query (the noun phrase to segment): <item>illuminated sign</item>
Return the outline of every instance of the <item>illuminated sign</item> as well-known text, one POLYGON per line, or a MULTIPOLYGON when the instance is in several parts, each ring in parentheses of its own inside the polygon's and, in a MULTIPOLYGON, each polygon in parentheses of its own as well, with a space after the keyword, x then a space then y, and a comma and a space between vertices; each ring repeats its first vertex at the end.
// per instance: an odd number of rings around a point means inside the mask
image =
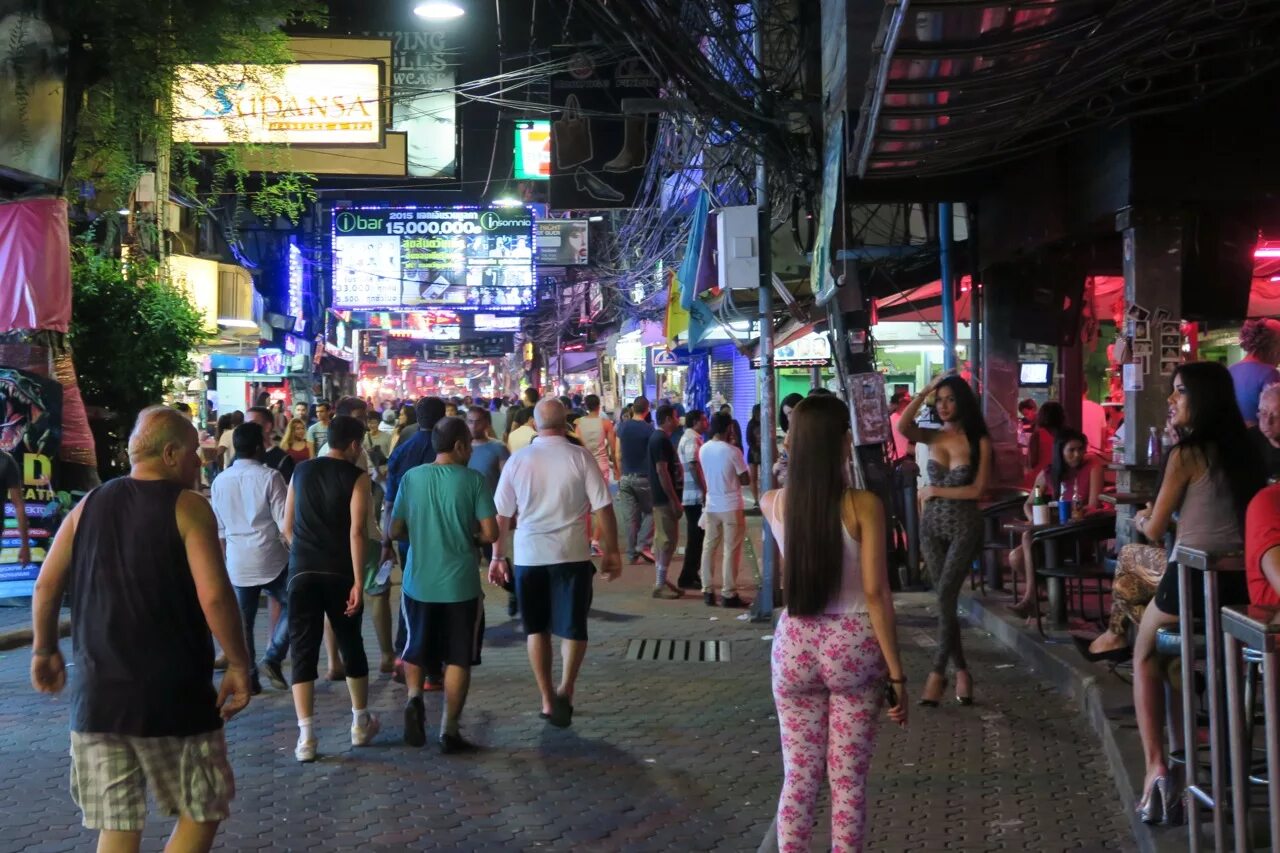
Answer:
POLYGON ((382 145, 383 131, 380 105, 381 63, 359 61, 330 63, 306 62, 281 66, 249 65, 195 65, 178 67, 174 87, 173 140, 205 145, 238 143, 324 145, 382 145))
POLYGON ((352 309, 412 309, 441 307, 453 310, 523 311, 534 307, 534 215, 525 208, 466 209, 462 208, 361 208, 336 209, 333 214, 333 306, 352 309))
POLYGON ((538 261, 539 265, 562 266, 573 266, 589 264, 589 229, 587 220, 543 220, 538 222, 538 261))
POLYGON ((486 332, 519 331, 521 318, 517 316, 501 316, 477 313, 474 317, 474 327, 476 331, 486 332))
POLYGON ((549 120, 528 120, 515 122, 515 144, 514 177, 518 180, 549 180, 551 168, 551 124, 549 120))
MULTIPOLYGON (((774 365, 779 368, 792 367, 817 367, 826 366, 831 363, 831 353, 828 339, 825 333, 810 333, 774 350, 774 365)), ((752 360, 753 367, 760 367, 760 360, 756 358, 752 360)))
POLYGON ((295 318, 293 332, 304 332, 305 323, 303 312, 303 298, 304 266, 302 252, 295 243, 290 243, 288 249, 288 274, 287 291, 288 313, 295 318))
POLYGON ((277 348, 259 348, 255 373, 275 375, 284 374, 284 362, 282 349, 277 348))
POLYGON ((410 337, 422 340, 459 340, 461 335, 461 316, 453 311, 436 309, 432 310, 398 313, 386 312, 371 312, 363 315, 368 329, 386 329, 396 336, 410 337))

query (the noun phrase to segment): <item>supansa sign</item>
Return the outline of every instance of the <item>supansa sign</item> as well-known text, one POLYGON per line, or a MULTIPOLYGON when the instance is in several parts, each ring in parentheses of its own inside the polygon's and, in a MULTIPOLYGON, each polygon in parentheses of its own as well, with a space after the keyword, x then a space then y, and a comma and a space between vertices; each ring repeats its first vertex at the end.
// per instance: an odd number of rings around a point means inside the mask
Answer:
POLYGON ((173 140, 205 145, 238 143, 326 145, 382 145, 383 124, 380 106, 381 64, 376 62, 302 63, 280 66, 236 65, 202 65, 179 67, 174 90, 173 140))

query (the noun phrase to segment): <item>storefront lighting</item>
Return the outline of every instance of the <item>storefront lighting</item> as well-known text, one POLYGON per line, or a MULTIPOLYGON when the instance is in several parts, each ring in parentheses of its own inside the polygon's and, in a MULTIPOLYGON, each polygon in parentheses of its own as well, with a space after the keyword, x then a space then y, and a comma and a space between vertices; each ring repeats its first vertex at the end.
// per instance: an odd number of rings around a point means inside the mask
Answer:
POLYGON ((589 217, 589 222, 600 222, 604 221, 604 217, 601 215, 594 215, 589 217))
POLYGON ((522 206, 522 202, 520 200, 513 198, 505 198, 494 199, 493 204, 498 207, 518 207, 522 206))
POLYGON ((414 14, 428 20, 452 20, 463 16, 466 12, 459 4, 448 0, 428 0, 417 5, 414 9, 414 14))
POLYGON ((131 214, 131 210, 128 208, 122 208, 117 210, 117 214, 121 216, 128 216, 131 214))
POLYGON ((1260 248, 1255 251, 1254 256, 1256 258, 1280 258, 1280 248, 1260 248))
POLYGON ((258 328, 259 324, 255 321, 251 320, 234 318, 218 318, 217 322, 220 326, 228 328, 258 328))

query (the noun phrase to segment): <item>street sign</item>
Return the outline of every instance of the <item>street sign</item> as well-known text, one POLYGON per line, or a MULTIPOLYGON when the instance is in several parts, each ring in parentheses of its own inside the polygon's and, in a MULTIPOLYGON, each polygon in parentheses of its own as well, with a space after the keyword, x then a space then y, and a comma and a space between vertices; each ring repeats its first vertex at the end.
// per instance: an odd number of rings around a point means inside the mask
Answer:
POLYGON ((652 365, 655 367, 675 367, 687 365, 687 359, 683 360, 670 350, 666 349, 652 351, 652 365))

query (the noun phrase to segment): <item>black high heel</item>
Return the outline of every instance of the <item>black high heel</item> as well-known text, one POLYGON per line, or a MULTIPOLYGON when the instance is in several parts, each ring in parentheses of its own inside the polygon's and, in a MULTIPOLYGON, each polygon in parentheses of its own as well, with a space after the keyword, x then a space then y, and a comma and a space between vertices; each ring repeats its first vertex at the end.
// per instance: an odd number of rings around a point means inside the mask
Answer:
MULTIPOLYGON (((939 700, 935 700, 924 698, 919 699, 917 704, 922 707, 937 708, 939 705, 939 700)), ((947 680, 945 676, 943 676, 940 694, 945 692, 947 684, 947 680)))
MULTIPOLYGON (((972 694, 973 688, 973 680, 971 675, 968 676, 970 695, 963 696, 956 692, 956 699, 959 704, 967 707, 973 705, 973 698, 972 694)), ((956 682, 957 692, 959 685, 959 678, 957 673, 956 682)), ((969 675, 966 669, 966 675, 969 675)))
POLYGON ((1072 635, 1073 641, 1078 651, 1087 662, 1123 662, 1129 660, 1132 656, 1132 649, 1128 647, 1114 649, 1099 653, 1092 652, 1089 648, 1093 640, 1084 638, 1077 635, 1072 635))

